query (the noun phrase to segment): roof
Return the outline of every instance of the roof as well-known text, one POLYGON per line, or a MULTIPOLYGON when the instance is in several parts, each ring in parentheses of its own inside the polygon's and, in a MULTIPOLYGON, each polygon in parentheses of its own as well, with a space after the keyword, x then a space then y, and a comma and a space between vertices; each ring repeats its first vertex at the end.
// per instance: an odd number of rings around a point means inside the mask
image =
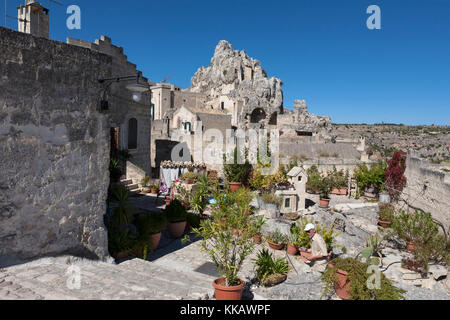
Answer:
POLYGON ((305 174, 306 174, 304 170, 300 167, 296 166, 297 167, 293 167, 287 174, 287 176, 292 177, 298 176, 298 175, 302 173, 305 174))

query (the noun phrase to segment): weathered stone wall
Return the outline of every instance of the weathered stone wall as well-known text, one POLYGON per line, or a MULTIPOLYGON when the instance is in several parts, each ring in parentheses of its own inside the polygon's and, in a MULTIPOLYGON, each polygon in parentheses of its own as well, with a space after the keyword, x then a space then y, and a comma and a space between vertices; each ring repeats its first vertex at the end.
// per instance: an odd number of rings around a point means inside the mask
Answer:
POLYGON ((410 206, 418 208, 431 213, 434 218, 444 224, 447 230, 450 226, 450 174, 432 167, 428 161, 419 158, 412 154, 408 154, 406 165, 405 175, 407 179, 407 186, 404 188, 402 197, 407 201, 410 206))
POLYGON ((6 265, 42 256, 66 253, 101 259, 108 257, 107 235, 103 220, 106 209, 106 200, 109 181, 108 167, 109 161, 109 127, 106 116, 95 111, 101 90, 97 78, 111 75, 111 57, 86 49, 6 29, 0 27, 0 265, 6 265))

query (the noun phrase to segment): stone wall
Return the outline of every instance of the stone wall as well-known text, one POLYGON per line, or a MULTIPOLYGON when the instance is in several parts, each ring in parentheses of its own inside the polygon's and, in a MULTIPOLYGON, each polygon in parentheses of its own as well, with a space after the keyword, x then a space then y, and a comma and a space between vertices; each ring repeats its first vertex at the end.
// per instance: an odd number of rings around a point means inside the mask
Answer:
POLYGON ((104 259, 108 257, 107 235, 103 220, 106 209, 107 190, 109 182, 108 170, 110 141, 107 115, 97 112, 97 103, 101 90, 97 78, 111 76, 111 57, 86 49, 6 29, 0 27, 0 266, 49 255, 72 254, 95 259, 104 259))
POLYGON ((407 179, 407 185, 403 191, 403 197, 411 207, 415 207, 431 213, 435 219, 444 224, 447 230, 450 226, 450 174, 435 168, 427 161, 416 156, 410 153, 407 158, 405 175, 407 179))
MULTIPOLYGON (((111 127, 120 127, 120 138, 119 145, 120 149, 128 149, 132 157, 129 161, 143 169, 147 175, 151 175, 150 155, 151 141, 151 114, 150 103, 151 99, 149 93, 144 93, 139 102, 133 100, 131 91, 126 89, 126 85, 136 80, 126 82, 113 83, 108 91, 106 97, 109 103, 109 109, 111 127), (137 149, 132 149, 128 147, 128 121, 133 118, 136 119, 138 128, 137 143, 137 149)), ((136 65, 128 61, 127 56, 123 53, 123 48, 112 44, 111 39, 105 36, 101 36, 100 39, 95 40, 93 43, 86 41, 70 38, 67 39, 67 43, 97 51, 112 57, 112 67, 111 72, 112 76, 122 76, 135 75, 138 71, 136 65)), ((144 76, 139 82, 143 83, 149 82, 144 76)), ((136 182, 132 176, 126 173, 127 179, 131 179, 136 182)))

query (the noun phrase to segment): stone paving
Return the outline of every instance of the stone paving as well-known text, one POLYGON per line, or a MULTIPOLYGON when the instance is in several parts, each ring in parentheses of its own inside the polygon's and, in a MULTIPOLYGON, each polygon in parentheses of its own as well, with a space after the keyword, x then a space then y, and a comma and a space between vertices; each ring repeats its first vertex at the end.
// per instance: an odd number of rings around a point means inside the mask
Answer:
MULTIPOLYGON (((207 255, 200 250, 200 241, 194 239, 188 243, 182 243, 180 239, 171 239, 166 229, 157 250, 147 256, 147 261, 140 259, 132 259, 115 264, 112 260, 107 262, 95 262, 69 256, 54 258, 46 258, 20 265, 11 266, 0 270, 0 299, 45 300, 85 300, 140 300, 213 299, 212 281, 217 278, 217 274, 207 255), (80 274, 78 287, 76 271, 80 274)), ((256 283, 252 260, 260 249, 267 246, 267 244, 256 245, 254 253, 244 262, 240 277, 247 282, 243 298, 260 300, 291 299, 296 300, 339 299, 335 295, 322 297, 323 284, 320 279, 320 274, 311 270, 309 266, 300 261, 299 257, 287 256, 285 251, 272 251, 276 257, 287 257, 291 270, 286 281, 272 288, 259 287, 256 283)), ((450 296, 442 282, 433 282, 432 290, 404 282, 400 266, 390 266, 386 274, 399 286, 406 290, 406 299, 437 299, 450 300, 450 296)), ((149 210, 164 208, 163 200, 150 196, 142 196, 133 199, 133 203, 139 208, 149 210)), ((357 206, 335 214, 357 215, 366 210, 364 214, 368 220, 372 214, 371 207, 361 208, 357 206)), ((401 255, 392 248, 384 264, 386 265, 401 259, 401 255)), ((315 207, 309 213, 327 220, 331 212, 322 212, 315 207)), ((342 197, 332 199, 332 206, 350 199, 342 197)), ((353 200, 346 203, 358 203, 353 200)), ((358 232, 355 226, 353 231, 358 232)))

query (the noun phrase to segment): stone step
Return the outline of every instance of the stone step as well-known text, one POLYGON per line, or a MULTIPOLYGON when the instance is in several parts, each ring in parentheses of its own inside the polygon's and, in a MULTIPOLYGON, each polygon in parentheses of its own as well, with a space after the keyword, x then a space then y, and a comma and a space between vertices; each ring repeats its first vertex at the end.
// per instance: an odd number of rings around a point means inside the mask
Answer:
POLYGON ((129 184, 125 186, 129 189, 128 190, 132 191, 133 190, 139 189, 139 185, 137 184, 129 184))
POLYGON ((133 184, 133 182, 130 178, 129 180, 123 180, 119 181, 124 185, 127 186, 133 184))

